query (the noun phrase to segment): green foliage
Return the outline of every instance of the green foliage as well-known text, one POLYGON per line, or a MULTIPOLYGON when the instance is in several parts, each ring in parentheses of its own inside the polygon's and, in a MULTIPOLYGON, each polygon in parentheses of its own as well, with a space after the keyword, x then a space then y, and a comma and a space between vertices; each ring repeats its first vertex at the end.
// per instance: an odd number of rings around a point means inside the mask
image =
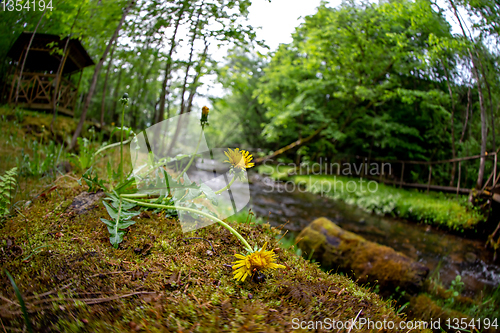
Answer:
POLYGON ((117 249, 119 245, 123 240, 123 237, 126 233, 125 229, 136 223, 130 219, 137 216, 141 213, 139 211, 129 211, 137 205, 129 202, 125 202, 116 194, 110 194, 105 200, 110 202, 102 201, 111 219, 110 221, 101 217, 101 221, 107 225, 110 236, 110 243, 117 249))
POLYGON ((26 148, 32 150, 32 156, 26 153, 24 149, 21 151, 21 155, 17 163, 21 175, 26 176, 38 176, 47 175, 55 177, 56 175, 58 165, 64 155, 63 150, 63 145, 59 145, 52 141, 47 144, 36 140, 29 142, 26 148))
POLYGON ((232 50, 225 64, 217 69, 218 75, 217 79, 226 89, 230 89, 231 94, 223 97, 212 99, 213 109, 210 116, 212 125, 206 129, 207 141, 216 147, 228 146, 266 147, 266 140, 260 135, 262 130, 261 124, 267 123, 266 110, 257 98, 253 96, 259 85, 259 80, 263 77, 266 60, 261 56, 251 54, 252 49, 238 48, 232 50))
POLYGON ((10 211, 10 208, 12 204, 12 200, 15 192, 17 181, 17 168, 15 167, 5 172, 3 175, 0 175, 0 217, 7 215, 10 211))
POLYGON ((25 115, 25 114, 24 110, 20 109, 16 109, 15 111, 15 115, 17 123, 20 124, 23 122, 25 115))
POLYGON ((305 22, 298 29, 291 44, 281 46, 273 57, 255 94, 267 109, 266 115, 271 120, 264 128, 263 133, 270 141, 275 142, 283 139, 287 142, 308 136, 322 124, 329 124, 313 149, 324 157, 329 156, 337 149, 347 154, 372 151, 377 155, 425 159, 436 144, 444 144, 446 139, 429 133, 437 130, 442 131, 450 112, 445 108, 447 95, 433 79, 439 79, 430 73, 434 70, 427 65, 426 57, 431 36, 450 37, 448 23, 433 10, 429 1, 409 1, 385 2, 378 5, 347 2, 334 9, 321 5, 315 15, 306 17, 305 22))
POLYGON ((78 183, 81 187, 82 183, 82 179, 84 181, 89 188, 88 191, 91 192, 96 192, 101 189, 107 190, 106 184, 107 182, 99 178, 98 174, 94 172, 93 171, 92 167, 91 167, 82 175, 81 179, 78 180, 78 183))
POLYGON ((447 300, 451 303, 453 303, 454 302, 456 297, 457 297, 461 294, 463 290, 464 284, 461 280, 461 276, 459 275, 457 275, 453 281, 452 281, 449 289, 448 290, 450 293, 452 297, 447 300))
POLYGON ((460 275, 457 275, 446 291, 439 277, 432 279, 432 283, 434 286, 433 290, 430 290, 428 296, 432 298, 436 303, 444 309, 458 311, 472 318, 477 318, 494 320, 496 318, 500 318, 500 286, 498 286, 492 290, 482 292, 471 299, 462 295, 464 285, 460 275), (444 293, 437 292, 438 289, 444 291, 444 293))
MULTIPOLYGON (((253 146, 253 141, 270 153, 288 144, 304 138, 326 124, 326 128, 312 140, 298 149, 289 150, 282 156, 296 162, 315 161, 357 155, 400 160, 442 160, 479 154, 482 123, 477 115, 480 108, 477 84, 470 81, 463 69, 472 67, 468 51, 471 47, 481 60, 481 71, 492 92, 484 95, 492 120, 488 120, 488 137, 493 135, 492 126, 499 127, 498 94, 498 55, 490 50, 485 41, 494 34, 490 28, 498 27, 498 20, 491 15, 499 10, 489 1, 454 1, 487 20, 473 26, 478 29, 489 27, 483 33, 484 39, 471 41, 451 33, 451 26, 436 3, 426 0, 409 1, 399 0, 376 3, 343 2, 339 7, 330 8, 324 3, 295 30, 292 43, 284 44, 266 60, 259 59, 259 55, 243 55, 237 50, 233 51, 228 61, 219 69, 219 79, 231 93, 223 99, 217 99, 213 105, 220 111, 220 119, 230 120, 239 125, 234 129, 214 126, 211 130, 221 136, 253 146)), ((462 162, 461 187, 475 186, 479 161, 462 162)), ((451 167, 443 164, 433 167, 433 181, 441 185, 451 184, 451 167)), ((405 180, 412 174, 414 182, 426 183, 426 171, 416 167, 410 170, 407 164, 405 180)), ((496 147, 492 140, 487 149, 490 153, 496 147)), ((455 167, 454 184, 458 179, 455 167)), ((487 172, 493 168, 487 163, 487 172)))
POLYGON ((77 156, 77 154, 73 154, 70 158, 75 165, 81 170, 85 170, 91 167, 94 162, 94 157, 95 149, 89 139, 85 138, 78 137, 77 140, 79 148, 79 152, 77 156))

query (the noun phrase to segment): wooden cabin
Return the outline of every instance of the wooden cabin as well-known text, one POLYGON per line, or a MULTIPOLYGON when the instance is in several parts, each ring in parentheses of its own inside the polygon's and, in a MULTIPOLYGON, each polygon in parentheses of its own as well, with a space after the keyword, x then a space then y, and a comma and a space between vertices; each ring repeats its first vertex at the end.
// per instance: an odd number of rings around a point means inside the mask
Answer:
MULTIPOLYGON (((21 108, 40 110, 53 110, 54 89, 57 81, 56 74, 62 60, 62 70, 60 74, 59 85, 57 92, 57 111, 73 117, 78 94, 78 89, 84 68, 95 64, 78 39, 70 39, 66 54, 62 54, 68 38, 61 39, 56 35, 36 33, 29 49, 27 58, 21 78, 17 104, 21 108)), ((16 101, 16 88, 24 57, 33 34, 29 32, 23 32, 14 43, 7 55, 12 60, 1 97, 9 104, 14 105, 16 101)))

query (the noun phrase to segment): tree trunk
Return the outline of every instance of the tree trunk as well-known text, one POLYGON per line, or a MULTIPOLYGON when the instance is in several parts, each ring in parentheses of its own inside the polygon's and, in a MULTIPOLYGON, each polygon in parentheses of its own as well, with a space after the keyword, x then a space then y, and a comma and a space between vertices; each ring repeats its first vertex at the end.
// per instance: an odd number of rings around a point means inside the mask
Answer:
POLYGON ((46 12, 47 8, 43 11, 43 12, 38 22, 32 35, 24 56, 20 71, 18 78, 16 89, 15 98, 15 105, 17 108, 18 102, 19 92, 21 81, 21 79, 24 69, 27 58, 28 53, 30 49, 36 33, 41 22, 46 12))
MULTIPOLYGON (((480 189, 482 186, 484 175, 485 163, 485 159, 487 136, 487 125, 486 114, 483 95, 481 86, 481 82, 479 79, 479 74, 477 68, 473 62, 473 70, 476 77, 477 84, 478 86, 478 90, 480 105, 481 132, 481 144, 480 153, 482 157, 480 160, 480 163, 476 185, 476 189, 480 189)), ((472 53, 469 51, 470 55, 472 59, 472 53)))
MULTIPOLYGON (((481 189, 484 177, 485 161, 487 134, 486 113, 485 108, 481 82, 477 67, 476 61, 473 56, 471 51, 469 47, 468 51, 472 64, 472 71, 477 83, 480 105, 481 131, 481 142, 480 155, 482 156, 480 160, 480 164, 478 172, 478 176, 476 184, 476 189, 481 189)), ((455 5, 452 0, 449 1, 454 10, 454 14, 458 21, 464 37, 468 38, 459 16, 455 5)))
POLYGON ((471 104, 471 90, 469 86, 468 90, 467 95, 468 102, 467 103, 466 112, 463 129, 462 130, 461 138, 460 138, 459 142, 462 143, 464 138, 467 127, 469 116, 471 104))
MULTIPOLYGON (((142 79, 143 83, 139 90, 136 101, 134 101, 134 105, 136 110, 133 112, 137 111, 137 103, 143 99, 143 94, 147 87, 147 81, 156 63, 157 59, 157 57, 155 56, 148 70, 142 79)), ((136 126, 140 128, 141 128, 142 124, 141 120, 139 117, 139 122, 136 126)))
MULTIPOLYGON (((456 157, 456 152, 454 130, 454 124, 455 104, 453 98, 453 93, 451 88, 449 74, 445 64, 444 68, 446 76, 448 90, 450 97, 452 107, 451 120, 451 132, 452 154, 452 158, 455 159, 456 157)), ((456 163, 455 161, 452 165, 451 177, 450 181, 449 186, 453 186, 455 176, 456 168, 456 163)))
POLYGON ((496 142, 495 133, 494 116, 493 105, 491 95, 491 91, 489 83, 487 79, 485 70, 483 64, 483 63, 479 57, 479 54, 476 49, 476 53, 481 69, 482 76, 487 89, 488 97, 489 101, 491 118, 492 138, 492 147, 493 151, 496 151, 496 142))
MULTIPOLYGON (((198 27, 202 10, 202 7, 200 6, 194 26, 193 34, 190 43, 190 52, 188 62, 186 68, 185 73, 181 95, 180 110, 180 114, 185 113, 185 101, 184 96, 186 92, 187 82, 189 76, 189 72, 192 64, 192 57, 194 53, 194 44, 198 31, 198 27)), ((179 117, 175 131, 172 140, 169 145, 166 156, 170 156, 172 150, 177 140, 178 136, 180 132, 180 127, 181 117, 179 117)))
POLYGON ((108 66, 106 73, 103 89, 102 97, 101 102, 101 106, 100 125, 101 129, 103 128, 104 124, 105 105, 105 101, 108 81, 110 69, 112 69, 114 52, 116 48, 116 41, 115 39, 114 45, 112 49, 110 54, 110 58, 108 66))
POLYGON ((159 104, 159 108, 153 120, 153 123, 157 123, 163 120, 164 116, 165 108, 165 101, 168 93, 167 88, 167 84, 169 79, 172 66, 172 58, 173 54, 176 44, 176 40, 175 40, 182 17, 186 7, 186 3, 184 2, 181 8, 176 21, 173 34, 170 40, 170 49, 168 54, 167 59, 165 70, 165 76, 162 85, 162 91, 160 97, 159 104))
POLYGON ((192 64, 192 60, 194 52, 194 43, 196 39, 198 31, 198 27, 200 19, 201 11, 201 7, 197 14, 196 22, 194 26, 193 34, 190 43, 190 51, 185 73, 182 89, 181 95, 180 114, 181 114, 185 113, 186 109, 184 96, 186 92, 187 87, 187 83, 189 76, 189 72, 193 63, 192 64))
POLYGON ((255 162, 255 164, 259 164, 265 161, 275 157, 293 148, 301 145, 307 142, 308 142, 323 131, 328 125, 324 124, 320 127, 308 137, 300 140, 298 140, 286 146, 276 150, 275 152, 269 155, 255 159, 253 162, 255 162))
POLYGON ((208 44, 205 39, 205 47, 200 60, 199 65, 197 68, 196 73, 190 88, 188 102, 187 100, 186 112, 191 112, 193 100, 197 90, 199 78, 201 77, 201 73, 208 51, 209 44, 208 44))
POLYGON ((120 68, 116 84, 115 89, 113 93, 113 105, 111 109, 111 121, 114 122, 115 122, 116 112, 117 103, 118 99, 118 94, 120 89, 121 83, 121 79, 123 71, 124 70, 120 68))
POLYGON ((123 13, 121 19, 104 52, 100 60, 96 66, 94 72, 93 76, 89 90, 82 112, 80 119, 70 145, 70 150, 74 149, 78 138, 83 128, 84 123, 89 106, 94 92, 96 87, 97 79, 99 72, 108 53, 122 26, 128 13, 134 4, 136 0, 131 0, 126 8, 123 13))

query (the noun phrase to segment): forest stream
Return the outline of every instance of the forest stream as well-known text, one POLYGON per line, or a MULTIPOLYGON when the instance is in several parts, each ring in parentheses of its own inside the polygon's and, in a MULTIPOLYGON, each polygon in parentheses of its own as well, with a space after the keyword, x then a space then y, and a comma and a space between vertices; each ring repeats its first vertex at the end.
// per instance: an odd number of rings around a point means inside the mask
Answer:
MULTIPOLYGON (((438 278, 447 289, 458 274, 464 284, 463 295, 468 296, 479 295, 481 291, 489 292, 500 284, 500 265, 493 263, 493 253, 489 250, 485 249, 483 240, 466 239, 456 235, 452 235, 425 224, 420 224, 387 216, 380 216, 366 212, 357 207, 333 200, 295 188, 283 182, 279 182, 252 172, 249 176, 250 200, 249 206, 255 215, 267 221, 273 226, 287 230, 289 235, 295 236, 310 223, 317 218, 326 217, 344 229, 360 235, 368 240, 390 247, 427 266, 430 270, 429 278, 438 278)), ((245 186, 240 182, 235 182, 231 188, 234 196, 242 195, 241 190, 245 186)), ((205 180, 212 177, 209 172, 197 171, 195 176, 205 180)))

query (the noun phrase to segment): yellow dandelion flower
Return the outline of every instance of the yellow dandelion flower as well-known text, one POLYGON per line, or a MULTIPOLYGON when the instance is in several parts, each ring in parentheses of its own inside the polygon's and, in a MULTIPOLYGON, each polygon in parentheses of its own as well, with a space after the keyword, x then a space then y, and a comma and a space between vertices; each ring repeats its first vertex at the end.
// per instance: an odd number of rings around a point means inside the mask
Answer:
POLYGON ((242 170, 250 168, 254 166, 255 164, 250 162, 253 158, 253 157, 248 151, 242 150, 240 151, 238 147, 234 150, 228 148, 228 151, 225 152, 225 156, 229 159, 224 161, 225 162, 230 163, 234 168, 242 170))
POLYGON ((279 268, 287 268, 283 265, 277 264, 275 262, 275 253, 271 250, 266 252, 267 241, 262 248, 258 251, 250 254, 246 256, 239 254, 235 254, 235 257, 240 260, 233 262, 233 271, 234 279, 241 281, 245 281, 247 276, 251 276, 254 272, 258 271, 262 271, 271 270, 279 268))

